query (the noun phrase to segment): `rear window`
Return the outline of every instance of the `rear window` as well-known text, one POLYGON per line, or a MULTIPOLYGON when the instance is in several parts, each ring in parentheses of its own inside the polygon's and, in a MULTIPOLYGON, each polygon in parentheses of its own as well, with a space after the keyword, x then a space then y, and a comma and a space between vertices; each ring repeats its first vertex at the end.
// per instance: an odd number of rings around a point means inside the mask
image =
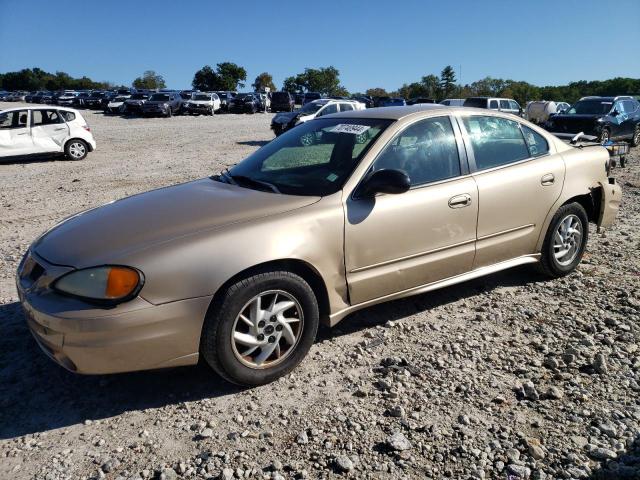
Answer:
POLYGON ((152 101, 163 101, 170 100, 170 96, 167 94, 155 94, 150 97, 151 102, 152 101))
POLYGON ((272 94, 272 101, 283 102, 289 102, 291 97, 288 93, 284 92, 276 92, 272 94))
POLYGON ((467 107, 482 108, 487 108, 487 99, 483 98, 467 98, 464 102, 463 106, 467 107))
POLYGON ((76 116, 73 112, 65 111, 60 111, 60 113, 63 118, 66 122, 70 122, 75 120, 76 116))
POLYGON ((505 165, 529 158, 530 154, 518 122, 505 119, 500 117, 486 116, 469 116, 462 119, 470 138, 474 154, 477 169, 482 170, 505 165))

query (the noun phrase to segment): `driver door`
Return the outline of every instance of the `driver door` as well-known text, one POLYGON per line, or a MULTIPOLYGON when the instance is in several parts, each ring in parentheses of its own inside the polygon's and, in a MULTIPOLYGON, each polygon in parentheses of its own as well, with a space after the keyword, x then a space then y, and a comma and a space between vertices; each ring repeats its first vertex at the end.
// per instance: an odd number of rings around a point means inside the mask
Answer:
POLYGON ((397 169, 405 171, 411 179, 411 189, 403 194, 379 194, 373 198, 359 198, 353 195, 346 201, 345 236, 345 264, 351 303, 357 304, 471 271, 474 260, 478 209, 478 190, 474 179, 468 175, 468 167, 457 126, 448 115, 416 121, 400 132, 375 160, 370 170, 397 169))
POLYGON ((29 110, 17 110, 0 113, 0 157, 6 157, 33 153, 33 143, 29 129, 29 110))

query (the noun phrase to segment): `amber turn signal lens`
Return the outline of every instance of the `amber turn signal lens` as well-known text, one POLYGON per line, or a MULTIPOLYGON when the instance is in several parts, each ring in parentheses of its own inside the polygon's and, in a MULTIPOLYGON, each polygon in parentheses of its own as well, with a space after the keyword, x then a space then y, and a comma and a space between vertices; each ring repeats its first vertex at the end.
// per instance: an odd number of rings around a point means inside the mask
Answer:
POLYGON ((125 297, 129 295, 137 288, 139 281, 139 275, 135 270, 121 267, 111 267, 108 275, 105 296, 110 299, 117 299, 125 297))

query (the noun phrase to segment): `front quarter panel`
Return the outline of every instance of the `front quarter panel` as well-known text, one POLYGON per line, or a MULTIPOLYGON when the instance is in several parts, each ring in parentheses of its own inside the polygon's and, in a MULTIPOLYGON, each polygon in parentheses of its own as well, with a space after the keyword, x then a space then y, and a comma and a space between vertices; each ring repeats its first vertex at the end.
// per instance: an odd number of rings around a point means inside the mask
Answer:
POLYGON ((332 311, 345 308, 347 304, 347 293, 344 269, 343 242, 344 218, 340 191, 306 207, 244 223, 238 223, 183 237, 164 244, 156 245, 125 258, 118 259, 117 263, 134 266, 144 272, 146 281, 140 295, 152 304, 161 304, 178 300, 215 294, 227 281, 239 273, 263 263, 281 260, 299 260, 305 262, 319 273, 326 285, 332 311))

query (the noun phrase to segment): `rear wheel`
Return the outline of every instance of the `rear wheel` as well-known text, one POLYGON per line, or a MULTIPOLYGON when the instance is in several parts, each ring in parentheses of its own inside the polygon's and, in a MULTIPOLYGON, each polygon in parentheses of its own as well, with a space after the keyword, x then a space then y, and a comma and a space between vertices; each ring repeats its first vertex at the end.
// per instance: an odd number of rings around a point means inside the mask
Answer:
POLYGON ((288 373, 299 364, 306 355, 316 336, 319 320, 318 303, 313 291, 305 280, 290 271, 273 271, 250 276, 230 286, 220 299, 216 300, 208 314, 203 327, 200 351, 207 362, 220 376, 233 383, 245 386, 254 386, 269 383, 288 373))
POLYGON ((72 139, 67 142, 65 146, 65 154, 67 158, 74 161, 78 161, 84 159, 88 153, 89 149, 87 143, 80 139, 72 139))
POLYGON ((566 275, 573 271, 581 261, 588 238, 588 218, 585 210, 578 202, 561 206, 554 216, 547 231, 541 253, 541 270, 548 276, 556 278, 566 275))
POLYGON ((640 125, 637 125, 634 131, 634 133, 632 139, 630 143, 632 147, 636 147, 640 145, 640 125))

